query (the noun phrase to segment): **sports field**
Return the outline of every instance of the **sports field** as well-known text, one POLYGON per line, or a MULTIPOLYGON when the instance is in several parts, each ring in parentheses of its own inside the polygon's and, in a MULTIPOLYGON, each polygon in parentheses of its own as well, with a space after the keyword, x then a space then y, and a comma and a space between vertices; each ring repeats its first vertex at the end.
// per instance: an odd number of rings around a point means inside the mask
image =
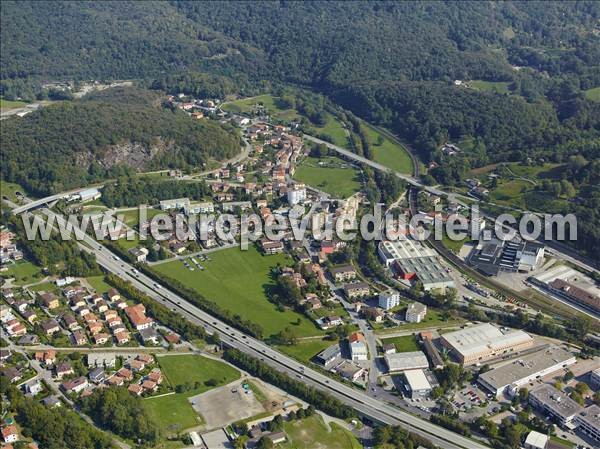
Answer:
POLYGON ((253 247, 246 251, 237 248, 233 248, 211 253, 210 260, 201 263, 206 270, 189 271, 181 261, 177 260, 154 266, 153 270, 179 281, 188 287, 193 289, 221 306, 263 327, 265 339, 287 327, 291 327, 299 337, 317 335, 321 332, 314 324, 302 315, 290 310, 278 311, 276 306, 267 300, 266 291, 273 283, 269 273, 274 266, 290 264, 291 260, 288 256, 281 254, 264 256, 253 247))
POLYGON ((346 198, 361 190, 361 175, 359 171, 344 161, 336 157, 329 156, 329 157, 318 158, 308 157, 301 162, 294 174, 294 179, 314 187, 327 193, 337 198, 346 198))

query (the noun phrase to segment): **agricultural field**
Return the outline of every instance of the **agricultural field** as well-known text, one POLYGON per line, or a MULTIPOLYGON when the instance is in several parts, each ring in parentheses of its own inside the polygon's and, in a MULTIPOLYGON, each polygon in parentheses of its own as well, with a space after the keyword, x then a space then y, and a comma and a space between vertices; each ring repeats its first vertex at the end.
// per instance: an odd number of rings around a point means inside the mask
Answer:
POLYGON ((278 311, 276 306, 267 300, 266 290, 275 283, 271 278, 271 269, 279 264, 286 265, 291 263, 291 258, 282 254, 265 256, 252 246, 246 252, 236 247, 212 253, 209 260, 202 263, 206 270, 190 272, 179 259, 154 266, 153 270, 180 282, 218 304, 223 308, 239 314, 244 318, 263 327, 265 339, 287 327, 291 327, 299 337, 320 335, 321 331, 310 321, 302 315, 290 310, 278 311))
POLYGON ((301 162, 294 173, 294 179, 314 187, 327 193, 337 198, 346 198, 351 196, 360 190, 362 184, 360 171, 337 157, 330 156, 328 157, 318 158, 308 157, 301 162))
POLYGON ((4 111, 12 109, 15 109, 20 108, 26 106, 27 103, 26 103, 22 101, 17 101, 2 99, 0 97, 0 109, 4 111))
POLYGON ((589 89, 585 91, 584 90, 585 96, 586 98, 592 101, 599 102, 600 102, 600 87, 596 87, 596 88, 589 89))
POLYGON ((382 344, 394 344, 398 353, 405 352, 409 352, 421 350, 417 342, 415 335, 408 335, 404 336, 388 338, 382 340, 382 344))
POLYGON ((226 103, 221 106, 224 111, 235 113, 250 113, 255 110, 260 106, 266 109, 271 116, 276 120, 289 121, 299 120, 299 113, 294 109, 283 108, 278 103, 279 98, 269 94, 265 94, 263 95, 241 99, 226 103))
POLYGON ((510 84, 509 82, 495 82, 479 80, 468 81, 467 85, 471 88, 482 91, 490 91, 496 93, 503 94, 507 94, 511 92, 509 88, 510 84))
POLYGON ((317 414, 303 420, 284 423, 284 430, 288 437, 288 441, 279 445, 278 447, 289 449, 360 449, 363 447, 353 434, 349 431, 334 423, 325 424, 322 418, 317 414))
POLYGON ((296 345, 275 346, 278 350, 302 362, 308 363, 315 356, 330 346, 338 343, 335 341, 323 339, 308 339, 304 340, 299 340, 296 345))
POLYGON ((219 386, 227 384, 240 378, 239 371, 222 362, 195 355, 175 355, 170 356, 159 357, 158 361, 162 371, 172 388, 182 384, 188 383, 193 386, 197 381, 201 385, 197 388, 192 388, 185 392, 172 394, 154 398, 145 398, 142 403, 150 415, 165 433, 176 433, 180 430, 192 427, 201 423, 202 419, 196 414, 187 398, 219 386), (204 383, 212 379, 218 381, 217 385, 209 386, 204 383))
POLYGON ((375 128, 363 122, 367 137, 371 143, 373 155, 373 160, 395 171, 406 174, 413 174, 413 163, 407 149, 389 138, 375 128), (378 142, 382 142, 380 145, 378 142))
POLYGON ((330 137, 333 144, 342 147, 348 147, 348 136, 347 132, 339 121, 332 114, 327 114, 327 119, 326 124, 322 127, 312 127, 317 135, 326 135, 330 137))

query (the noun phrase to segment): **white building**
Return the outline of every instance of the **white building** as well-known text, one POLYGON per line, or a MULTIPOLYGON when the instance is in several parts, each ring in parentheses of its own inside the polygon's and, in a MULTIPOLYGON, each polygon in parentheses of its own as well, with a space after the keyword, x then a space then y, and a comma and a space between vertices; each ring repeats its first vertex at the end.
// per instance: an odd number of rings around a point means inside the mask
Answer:
POLYGON ((563 369, 576 362, 575 356, 563 348, 556 346, 552 346, 531 354, 526 355, 510 363, 491 370, 480 375, 478 381, 483 387, 498 396, 506 392, 512 396, 518 393, 519 388, 527 384, 534 379, 543 377, 559 370, 563 369))
POLYGON ((427 312, 427 308, 424 304, 417 302, 412 302, 407 308, 406 312, 405 321, 413 323, 420 323, 425 317, 427 312))
POLYGON ((288 190, 287 195, 288 203, 291 205, 295 205, 305 200, 306 200, 307 196, 306 192, 306 188, 300 187, 293 187, 288 190))
POLYGON ((405 352, 401 353, 385 354, 384 358, 389 372, 397 372, 420 369, 425 369, 429 368, 429 363, 425 354, 420 351, 415 351, 413 352, 405 352))
POLYGON ((529 401, 532 406, 545 413, 562 427, 573 427, 573 421, 576 415, 582 411, 583 407, 578 404, 565 393, 556 389, 551 385, 545 384, 545 385, 530 392, 529 397, 529 401))
POLYGON ((190 202, 186 205, 184 205, 184 211, 185 215, 200 214, 214 213, 214 204, 211 202, 190 202))
POLYGON ((161 210, 165 211, 179 209, 184 209, 190 206, 190 202, 189 198, 178 198, 176 199, 164 200, 160 201, 160 206, 161 210))
POLYGON ((478 325, 472 326, 442 335, 441 340, 442 345, 450 350, 460 363, 467 365, 478 363, 507 354, 518 352, 533 345, 533 338, 528 334, 520 330, 516 330, 502 331, 498 328, 488 323, 484 323, 478 325))
POLYGON ((89 188, 91 189, 86 189, 82 191, 78 194, 77 195, 80 201, 84 202, 87 201, 92 201, 100 198, 101 194, 99 190, 95 188, 89 188))
POLYGON ((595 390, 600 390, 600 368, 598 368, 590 373, 590 387, 595 390))
POLYGON ((378 299, 378 303, 379 307, 385 310, 388 310, 392 308, 397 307, 400 303, 400 295, 398 291, 390 289, 386 291, 379 294, 378 299))
POLYGON ((524 449, 545 449, 547 445, 549 438, 548 436, 535 431, 531 431, 527 436, 524 445, 524 449))
POLYGON ((432 387, 424 373, 420 368, 415 370, 411 370, 403 372, 405 379, 405 386, 407 393, 412 399, 421 398, 426 398, 432 390, 432 387))
POLYGON ((364 361, 368 360, 368 349, 363 335, 359 333, 353 333, 348 339, 351 356, 352 361, 364 361))

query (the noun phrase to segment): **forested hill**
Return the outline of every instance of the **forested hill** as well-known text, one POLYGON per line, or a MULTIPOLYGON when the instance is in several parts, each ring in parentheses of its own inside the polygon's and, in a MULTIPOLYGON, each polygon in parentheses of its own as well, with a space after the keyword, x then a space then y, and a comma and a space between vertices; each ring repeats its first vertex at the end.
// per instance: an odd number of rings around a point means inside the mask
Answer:
POLYGON ((41 109, 22 118, 16 117, 2 121, 1 133, 2 151, 1 175, 4 180, 18 183, 34 194, 42 195, 52 192, 59 192, 105 178, 138 170, 169 168, 198 169, 211 159, 221 160, 233 157, 240 151, 241 143, 238 131, 209 120, 195 121, 185 113, 164 108, 159 94, 135 88, 114 88, 85 97, 81 100, 56 104, 41 109))

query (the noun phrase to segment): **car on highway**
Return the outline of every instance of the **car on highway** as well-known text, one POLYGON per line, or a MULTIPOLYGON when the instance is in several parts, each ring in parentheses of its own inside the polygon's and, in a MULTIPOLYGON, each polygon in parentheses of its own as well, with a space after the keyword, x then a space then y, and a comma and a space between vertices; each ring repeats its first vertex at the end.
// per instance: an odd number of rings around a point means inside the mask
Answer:
POLYGON ((160 289, 161 287, 159 284, 155 283, 153 284, 155 288, 160 289))

